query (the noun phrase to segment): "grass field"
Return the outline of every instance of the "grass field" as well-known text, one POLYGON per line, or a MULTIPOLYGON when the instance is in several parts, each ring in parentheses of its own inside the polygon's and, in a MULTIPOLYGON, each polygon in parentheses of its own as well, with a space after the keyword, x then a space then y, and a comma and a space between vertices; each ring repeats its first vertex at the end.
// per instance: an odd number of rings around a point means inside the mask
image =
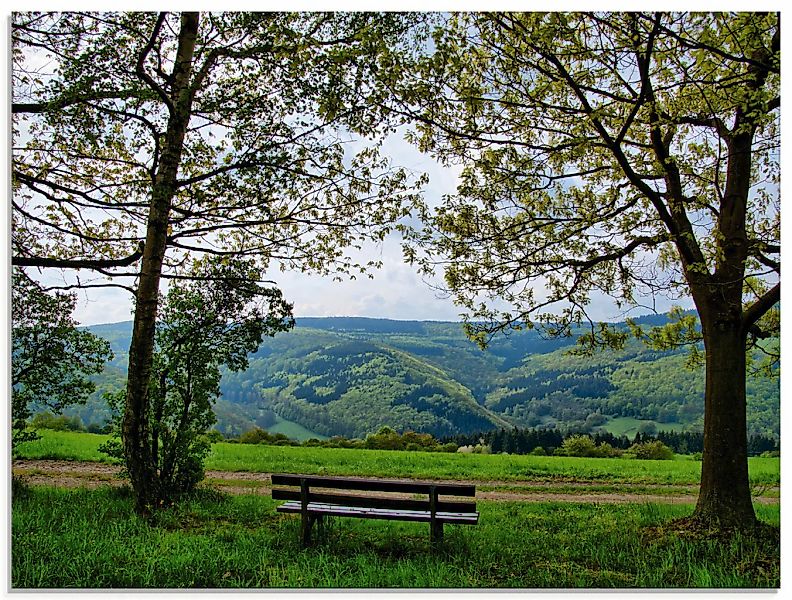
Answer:
POLYGON ((656 427, 657 431, 671 431, 680 432, 685 430, 685 425, 677 423, 661 423, 653 421, 640 420, 632 417, 618 417, 614 418, 610 418, 602 427, 607 431, 617 436, 626 436, 632 439, 639 430, 640 427, 648 423, 654 423, 656 427))
MULTIPOLYGON (((153 525, 135 516, 127 489, 71 490, 32 487, 15 494, 12 513, 12 559, 11 570, 12 588, 603 588, 770 588, 780 585, 778 550, 776 539, 733 538, 728 541, 696 541, 670 534, 662 528, 669 519, 689 514, 691 506, 643 504, 617 505, 554 503, 479 502, 480 522, 476 527, 447 526, 444 547, 438 552, 429 546, 427 524, 341 519, 333 520, 314 546, 303 551, 299 546, 299 517, 276 514, 275 505, 268 497, 250 496, 223 497, 209 491, 162 514, 153 525)), ((757 507, 760 519, 778 525, 779 508, 757 507)))
POLYGON ((20 445, 20 454, 21 458, 36 459, 73 460, 105 462, 110 462, 110 458, 97 450, 101 444, 110 439, 110 435, 65 431, 39 430, 40 439, 20 445))
MULTIPOLYGON (((215 445, 207 463, 207 468, 228 471, 278 472, 283 471, 315 474, 408 477, 423 479, 458 479, 476 481, 499 480, 503 481, 526 480, 592 480, 596 481, 674 484, 699 482, 701 464, 684 456, 671 461, 647 461, 623 459, 598 459, 588 458, 458 454, 318 448, 234 445, 221 443, 215 445)), ((779 477, 779 459, 751 458, 749 464, 751 482, 776 484, 779 477)))
MULTIPOLYGON (((476 527, 447 526, 445 543, 440 552, 429 547, 427 524, 347 519, 334 519, 312 548, 299 548, 299 517, 277 513, 269 495, 224 495, 211 489, 198 490, 193 499, 161 512, 152 523, 135 515, 129 488, 66 489, 15 484, 12 506, 12 588, 686 588, 771 588, 779 586, 780 564, 777 533, 768 533, 761 539, 698 540, 669 531, 669 520, 691 514, 691 504, 568 502, 479 501, 480 521, 476 527)), ((482 492, 516 481, 547 481, 557 493, 581 491, 574 483, 584 482, 592 490, 618 492, 620 485, 658 494, 652 485, 683 486, 698 483, 700 463, 684 456, 668 461, 432 453, 273 446, 217 443, 207 461, 207 468, 221 471, 294 472, 475 481, 482 492)), ((93 461, 104 459, 97 449, 107 436, 79 433, 45 431, 43 439, 23 446, 23 457, 93 461)), ((754 484, 778 485, 780 459, 754 458, 749 461, 750 477, 754 484)), ((755 505, 760 520, 778 527, 780 505, 755 505)))
POLYGON ((322 435, 307 429, 301 425, 295 422, 283 419, 276 415, 276 423, 268 427, 267 431, 272 434, 282 433, 292 439, 303 441, 313 438, 323 440, 329 437, 322 435))
MULTIPOLYGON (((518 481, 522 480, 575 481, 592 481, 610 484, 624 482, 650 484, 694 484, 699 482, 701 463, 685 456, 678 456, 672 461, 652 461, 621 459, 458 454, 254 445, 219 443, 214 445, 206 463, 206 469, 226 471, 275 472, 294 472, 315 474, 402 477, 425 479, 457 479, 473 481, 518 481)), ((108 436, 84 433, 43 431, 43 439, 23 445, 21 455, 25 458, 39 458, 96 461, 107 460, 106 456, 98 452, 98 447, 108 436)), ((751 483, 759 485, 778 485, 780 475, 780 459, 752 457, 748 460, 751 483)))

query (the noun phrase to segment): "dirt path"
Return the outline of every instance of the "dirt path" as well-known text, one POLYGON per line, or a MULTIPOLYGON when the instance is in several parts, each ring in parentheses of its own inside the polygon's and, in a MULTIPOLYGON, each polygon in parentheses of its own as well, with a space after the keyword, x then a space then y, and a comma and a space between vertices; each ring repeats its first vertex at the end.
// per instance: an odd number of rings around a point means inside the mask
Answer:
MULTIPOLYGON (((593 481, 580 482, 514 481, 477 481, 477 499, 535 502, 630 503, 695 503, 698 489, 696 485, 630 484, 605 484, 593 481)), ((20 460, 12 462, 13 473, 32 485, 41 485, 95 488, 104 485, 123 485, 126 480, 120 477, 121 467, 101 463, 51 460, 20 460)), ((270 473, 211 471, 206 472, 207 485, 231 494, 258 494, 267 495, 271 492, 270 473)), ((754 501, 763 504, 775 504, 779 503, 778 486, 765 491, 768 495, 755 497, 754 501)))

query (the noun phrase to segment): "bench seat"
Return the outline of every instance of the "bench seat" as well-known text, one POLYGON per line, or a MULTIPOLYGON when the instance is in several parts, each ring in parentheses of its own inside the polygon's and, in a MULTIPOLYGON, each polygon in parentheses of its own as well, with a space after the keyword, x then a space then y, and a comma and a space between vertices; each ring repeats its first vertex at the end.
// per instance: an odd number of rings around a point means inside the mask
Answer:
MULTIPOLYGON (((398 510, 378 508, 359 507, 313 502, 308 502, 307 509, 309 513, 321 515, 409 521, 424 522, 431 522, 433 516, 429 510, 398 510)), ((444 523, 453 523, 476 524, 478 520, 478 513, 454 513, 441 511, 435 513, 435 519, 444 523)), ((302 507, 300 501, 290 501, 277 507, 277 512, 292 513, 302 513, 302 507)))

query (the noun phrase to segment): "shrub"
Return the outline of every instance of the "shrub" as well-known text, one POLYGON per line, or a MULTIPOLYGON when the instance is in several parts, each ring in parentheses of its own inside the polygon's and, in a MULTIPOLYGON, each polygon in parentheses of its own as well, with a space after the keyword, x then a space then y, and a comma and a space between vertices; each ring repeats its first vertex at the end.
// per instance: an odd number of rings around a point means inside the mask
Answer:
MULTIPOLYGON (((621 456, 622 451, 613 447, 609 442, 602 442, 598 446, 590 436, 577 434, 570 436, 564 440, 561 447, 555 450, 553 454, 557 456, 585 457, 602 458, 608 458, 621 456)), ((535 454, 536 448, 531 454, 535 454)), ((541 450, 544 454, 544 449, 541 450)))
POLYGON ((542 446, 537 446, 528 454, 535 456, 545 456, 548 454, 542 446))
POLYGON ((367 435, 365 440, 361 445, 368 449, 421 451, 419 450, 434 451, 441 449, 438 441, 434 439, 432 435, 427 433, 418 433, 408 430, 401 434, 387 426, 383 426, 374 434, 367 435))
POLYGON ((350 439, 342 438, 339 443, 339 447, 344 448, 364 448, 364 442, 359 439, 350 439))
POLYGON ((86 431, 81 419, 77 416, 69 417, 65 415, 59 415, 57 416, 50 412, 43 412, 35 415, 32 420, 31 425, 37 429, 47 429, 59 431, 86 431))
POLYGON ((560 449, 556 451, 557 454, 574 457, 590 457, 596 455, 596 446, 592 438, 586 435, 572 435, 564 440, 560 449))
MULTIPOLYGON (((260 270, 249 260, 236 258, 206 258, 193 261, 189 272, 197 279, 172 283, 159 309, 148 391, 149 397, 148 412, 139 416, 147 431, 145 438, 134 441, 147 447, 136 459, 137 467, 146 467, 156 474, 157 481, 153 487, 156 497, 145 498, 151 506, 169 505, 193 491, 204 475, 203 461, 212 449, 205 434, 216 422, 213 408, 220 394, 221 367, 233 372, 244 371, 248 366, 248 354, 257 351, 264 336, 290 329, 294 323, 291 317, 291 306, 283 300, 280 290, 260 286, 260 270)), ((116 400, 117 414, 124 414, 126 398, 123 391, 116 400)), ((145 496, 137 488, 138 502, 145 496)), ((268 434, 261 429, 254 437, 268 434)))
POLYGON ((210 443, 214 443, 223 442, 224 438, 223 434, 219 431, 215 429, 212 429, 205 434, 207 438, 210 443))
MULTIPOLYGON (((295 446, 299 445, 299 443, 290 439, 286 438, 287 439, 276 439, 272 444, 276 446, 295 446)), ((260 442, 263 443, 267 443, 265 442, 260 442)))
POLYGON ((405 447, 405 442, 402 436, 386 425, 378 430, 376 434, 371 434, 367 435, 363 446, 368 449, 397 450, 403 450, 405 447))
POLYGON ((641 424, 638 429, 641 435, 655 435, 657 432, 657 428, 654 422, 649 421, 641 424))
POLYGON ((656 441, 645 442, 634 444, 628 449, 627 453, 638 459, 663 460, 670 460, 674 458, 674 453, 670 448, 657 439, 656 441))
POLYGON ((598 426, 603 425, 608 422, 608 418, 600 413, 596 412, 588 415, 585 421, 585 427, 594 427, 598 426))
POLYGON ((258 444, 264 442, 271 442, 273 439, 268 432, 258 427, 253 427, 255 428, 246 431, 239 435, 238 440, 239 443, 248 444, 258 444))
POLYGON ((478 444, 474 445, 466 445, 458 447, 457 452, 465 454, 491 454, 491 448, 487 445, 478 444))
POLYGON ((602 458, 608 458, 617 457, 621 455, 621 450, 617 449, 612 446, 607 442, 603 442, 596 446, 593 452, 590 456, 602 458))
POLYGON ((113 463, 118 464, 124 464, 125 459, 123 446, 120 437, 115 436, 106 441, 98 446, 98 451, 105 454, 111 458, 113 463))

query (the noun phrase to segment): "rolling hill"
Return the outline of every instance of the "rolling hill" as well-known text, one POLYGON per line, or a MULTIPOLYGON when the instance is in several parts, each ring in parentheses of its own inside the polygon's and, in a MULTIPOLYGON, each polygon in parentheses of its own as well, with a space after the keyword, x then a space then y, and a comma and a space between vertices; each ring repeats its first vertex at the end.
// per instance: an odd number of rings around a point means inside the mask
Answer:
MULTIPOLYGON (((397 430, 412 430, 440 436, 506 427, 555 427, 588 431, 598 427, 624 430, 625 422, 650 424, 658 429, 700 429, 703 415, 703 372, 684 369, 685 352, 660 352, 650 351, 634 340, 623 349, 581 358, 567 354, 575 338, 547 339, 532 330, 496 337, 485 352, 466 339, 459 323, 350 318, 298 318, 295 330, 265 339, 244 372, 224 374, 221 384, 222 397, 216 405, 217 429, 230 436, 255 426, 276 430, 285 427, 301 431, 300 437, 341 435, 360 438, 386 424, 397 430)), ((100 398, 101 391, 123 387, 131 322, 92 326, 90 330, 110 341, 116 356, 97 380, 100 389, 85 406, 73 409, 86 423, 106 421, 110 413, 100 398)), ((748 378, 749 432, 777 436, 779 431, 779 378, 748 378)), ((640 319, 651 326, 662 322, 663 317, 653 316, 640 319)))

